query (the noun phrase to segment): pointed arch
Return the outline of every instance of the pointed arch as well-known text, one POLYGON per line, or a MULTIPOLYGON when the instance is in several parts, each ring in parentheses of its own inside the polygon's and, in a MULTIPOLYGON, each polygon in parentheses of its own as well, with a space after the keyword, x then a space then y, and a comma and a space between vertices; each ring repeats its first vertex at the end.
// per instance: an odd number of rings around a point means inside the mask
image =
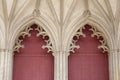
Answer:
POLYGON ((35 24, 34 24, 30 26, 26 26, 25 30, 21 32, 20 31, 20 35, 17 41, 14 50, 15 48, 15 52, 13 52, 17 54, 14 55, 13 68, 13 80, 17 80, 26 79, 32 80, 37 79, 35 80, 44 79, 50 80, 49 79, 53 80, 54 76, 54 56, 52 54, 52 45, 49 39, 49 37, 45 31, 44 29, 39 26, 35 24), (22 48, 21 47, 25 46, 26 47, 22 48), (19 50, 20 47, 21 49, 19 50), (46 48, 48 49, 43 49, 46 48))
MULTIPOLYGON (((42 27, 35 24, 34 25, 36 26, 35 31, 39 31, 38 32, 36 35, 36 37, 42 36, 44 40, 45 39, 44 41, 46 42, 46 45, 43 46, 43 48, 47 48, 48 49, 48 53, 51 51, 53 51, 52 44, 49 38, 49 37, 46 32, 42 27), (47 40, 45 38, 47 35, 48 39, 47 40)), ((25 38, 26 34, 29 38, 31 36, 30 31, 31 31, 34 29, 30 27, 33 25, 30 26, 26 26, 25 30, 21 31, 19 35, 18 37, 17 35, 16 41, 14 47, 14 51, 15 51, 19 52, 19 48, 23 48, 25 46, 21 44, 22 42, 22 40, 18 38, 21 36, 24 38, 25 38)))
MULTIPOLYGON (((72 48, 74 48, 74 46, 79 45, 80 45, 80 49, 78 46, 79 49, 72 49, 73 53, 69 52, 71 53, 68 57, 68 74, 69 74, 68 76, 69 80, 76 79, 74 80, 80 79, 91 80, 98 79, 109 80, 109 70, 108 65, 109 67, 108 62, 108 48, 105 42, 103 36, 102 38, 102 33, 98 31, 93 27, 89 25, 85 25, 83 28, 83 29, 78 30, 77 33, 73 39, 73 42, 74 44, 72 48), (106 54, 103 54, 104 53, 106 54)), ((76 46, 75 48, 77 48, 76 46)))
POLYGON ((110 26, 102 21, 102 20, 95 16, 91 16, 85 17, 86 16, 81 16, 80 18, 76 20, 70 25, 69 24, 69 28, 68 26, 66 30, 69 30, 65 32, 68 33, 69 31, 69 34, 65 35, 65 41, 63 42, 67 43, 66 42, 68 43, 64 46, 64 50, 68 52, 68 56, 69 55, 70 45, 72 41, 72 38, 77 34, 75 33, 85 25, 88 24, 95 27, 98 31, 102 33, 102 35, 106 41, 108 46, 110 49, 109 50, 113 49, 114 45, 113 38, 110 36, 112 36, 110 32, 106 29, 105 28, 106 26, 110 26))
MULTIPOLYGON (((76 32, 78 31, 82 31, 81 30, 84 26, 85 25, 87 24, 92 26, 99 32, 103 34, 101 35, 104 39, 106 42, 107 47, 109 48, 109 52, 107 53, 111 53, 111 49, 115 48, 114 47, 114 42, 112 36, 114 36, 114 35, 110 33, 112 32, 107 29, 106 28, 106 27, 111 26, 113 25, 107 24, 108 23, 101 21, 103 20, 98 17, 90 14, 85 15, 87 16, 84 15, 80 17, 72 22, 71 21, 71 25, 70 23, 66 30, 66 36, 65 34, 64 38, 65 36, 65 41, 63 42, 68 44, 64 45, 64 51, 67 51, 66 54, 68 57, 70 54, 71 49, 73 52, 75 48, 79 48, 79 46, 76 46, 75 42, 73 41, 73 37, 76 35, 83 35, 83 36, 85 35, 80 32, 76 32), (69 34, 67 34, 68 33, 69 31, 69 34)), ((107 65, 109 66, 109 71, 112 71, 111 64, 107 65)), ((109 57, 108 59, 109 61, 108 60, 109 64, 111 61, 110 61, 110 57, 108 56, 109 57)), ((112 72, 111 74, 110 72, 109 77, 111 77, 112 72)))
POLYGON ((53 48, 53 50, 54 48, 53 53, 54 51, 57 47, 56 45, 56 41, 58 41, 57 38, 58 40, 57 36, 58 37, 56 32, 57 32, 56 28, 52 26, 54 26, 55 25, 51 24, 52 23, 48 21, 44 18, 40 16, 41 17, 34 17, 33 15, 31 16, 27 16, 25 19, 21 20, 22 21, 12 26, 15 27, 16 25, 16 28, 15 29, 11 29, 15 31, 11 31, 9 39, 9 43, 10 43, 9 47, 12 48, 13 48, 14 45, 12 44, 15 44, 16 38, 18 38, 20 32, 24 30, 26 27, 26 26, 30 26, 34 24, 36 24, 45 30, 50 39, 51 43, 54 45, 53 48))

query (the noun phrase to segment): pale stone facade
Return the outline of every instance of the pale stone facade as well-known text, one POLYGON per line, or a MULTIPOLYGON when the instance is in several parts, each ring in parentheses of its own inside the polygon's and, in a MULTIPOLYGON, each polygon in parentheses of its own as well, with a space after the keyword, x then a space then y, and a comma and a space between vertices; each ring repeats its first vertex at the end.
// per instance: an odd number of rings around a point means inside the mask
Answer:
POLYGON ((71 46, 73 48, 77 47, 75 45, 69 46, 72 42, 72 37, 77 33, 75 32, 86 24, 88 24, 95 27, 97 30, 101 32, 103 37, 104 37, 109 49, 107 49, 109 53, 109 72, 110 80, 120 80, 120 24, 120 0, 0 0, 0 80, 12 80, 12 72, 13 66, 12 68, 13 62, 13 53, 17 37, 19 36, 21 31, 22 31, 28 26, 33 25, 31 24, 36 24, 42 27, 46 32, 50 38, 50 43, 53 45, 47 45, 48 49, 49 48, 53 51, 54 59, 55 57, 54 64, 55 68, 54 71, 54 80, 68 80, 68 73, 67 68, 68 70, 68 59, 69 51, 71 50, 71 46))

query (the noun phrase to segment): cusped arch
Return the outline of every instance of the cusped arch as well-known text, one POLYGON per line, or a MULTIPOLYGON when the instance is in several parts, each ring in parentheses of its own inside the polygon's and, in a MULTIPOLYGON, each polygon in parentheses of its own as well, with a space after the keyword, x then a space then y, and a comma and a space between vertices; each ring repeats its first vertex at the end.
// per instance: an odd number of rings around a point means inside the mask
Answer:
MULTIPOLYGON (((90 16, 92 17, 84 18, 82 15, 81 19, 82 17, 81 21, 79 18, 79 21, 74 22, 74 24, 73 24, 69 27, 70 28, 66 30, 69 30, 69 33, 66 37, 65 44, 67 41, 67 43, 64 47, 64 49, 68 52, 68 56, 71 49, 72 48, 77 48, 77 46, 75 46, 72 42, 73 38, 76 34, 76 33, 80 28, 81 30, 84 26, 84 25, 88 24, 92 26, 98 30, 98 31, 102 33, 102 37, 106 40, 107 44, 108 48, 109 46, 109 52, 113 47, 113 45, 112 41, 113 43, 110 32, 105 29, 105 26, 108 26, 108 24, 106 24, 103 22, 98 18, 94 16, 95 17, 90 16), (74 47, 69 46, 71 45, 71 42, 74 47)), ((81 33, 80 34, 81 36, 81 33)))
POLYGON ((21 31, 22 31, 27 27, 25 26, 30 26, 34 24, 38 25, 39 26, 44 29, 49 37, 51 42, 53 46, 52 45, 53 49, 53 53, 54 52, 56 48, 57 48, 55 44, 57 39, 56 36, 57 35, 54 29, 51 29, 52 26, 45 20, 44 19, 39 17, 40 18, 35 18, 31 16, 32 17, 27 18, 20 23, 19 24, 17 28, 15 29, 14 30, 10 37, 9 43, 10 41, 10 46, 8 47, 11 47, 13 49, 16 39, 19 37, 21 31))

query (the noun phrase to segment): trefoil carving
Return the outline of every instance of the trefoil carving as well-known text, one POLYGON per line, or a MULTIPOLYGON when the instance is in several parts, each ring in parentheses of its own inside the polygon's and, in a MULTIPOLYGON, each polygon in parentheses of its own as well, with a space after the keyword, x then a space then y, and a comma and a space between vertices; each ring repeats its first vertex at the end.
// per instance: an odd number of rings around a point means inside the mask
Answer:
POLYGON ((109 52, 109 48, 108 48, 106 40, 102 32, 99 31, 93 26, 92 25, 90 30, 94 33, 91 34, 91 37, 95 37, 96 35, 97 39, 99 39, 99 41, 101 45, 98 46, 99 49, 103 49, 103 53, 108 52, 109 52), (100 38, 101 36, 102 38, 101 40, 100 38))
POLYGON ((45 39, 46 45, 43 45, 42 47, 43 49, 47 48, 49 50, 46 52, 50 53, 49 52, 53 51, 52 43, 49 38, 47 40, 46 37, 48 37, 47 33, 46 32, 43 28, 39 27, 36 28, 36 29, 38 32, 37 36, 36 34, 37 37, 41 35, 43 36, 43 39, 45 39))
POLYGON ((27 36, 30 37, 31 35, 29 32, 34 29, 30 28, 32 27, 26 26, 26 28, 21 32, 20 33, 20 34, 16 40, 15 42, 14 51, 19 52, 20 47, 21 48, 24 48, 24 45, 21 44, 23 40, 18 38, 20 37, 21 35, 24 39, 26 35, 27 36))
MULTIPOLYGON (((70 44, 69 51, 70 52, 74 53, 75 52, 74 49, 77 48, 77 49, 81 47, 78 45, 76 45, 77 40, 73 38, 70 44)), ((86 36, 83 32, 82 30, 86 28, 84 27, 82 27, 76 32, 74 38, 75 36, 78 40, 79 39, 79 35, 80 36, 86 37, 86 36)))

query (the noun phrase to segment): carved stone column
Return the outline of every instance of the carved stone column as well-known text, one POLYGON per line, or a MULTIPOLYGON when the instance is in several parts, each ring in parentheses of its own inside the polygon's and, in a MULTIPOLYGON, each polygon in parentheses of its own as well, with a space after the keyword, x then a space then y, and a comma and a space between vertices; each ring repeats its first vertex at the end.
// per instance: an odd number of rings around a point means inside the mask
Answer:
POLYGON ((119 48, 118 57, 118 76, 119 74, 118 79, 120 80, 120 50, 119 48))
POLYGON ((13 66, 13 56, 12 51, 8 50, 3 50, 2 52, 1 50, 0 57, 1 57, 0 60, 1 61, 0 64, 0 80, 12 80, 12 74, 13 70, 11 69, 13 69, 12 64, 13 66))
POLYGON ((67 72, 68 72, 67 69, 68 69, 67 64, 68 64, 67 57, 64 51, 57 51, 57 54, 55 54, 54 59, 54 80, 67 80, 68 79, 67 72))
POLYGON ((62 58, 63 57, 62 61, 63 59, 63 70, 62 74, 63 78, 62 80, 68 80, 68 52, 66 51, 64 51, 63 54, 62 58))
POLYGON ((118 62, 119 58, 118 51, 116 48, 116 50, 112 50, 109 55, 109 74, 110 80, 119 80, 119 60, 118 62))
POLYGON ((3 77, 4 68, 4 64, 3 66, 4 62, 4 53, 1 49, 0 56, 0 80, 3 80, 4 75, 3 77))

